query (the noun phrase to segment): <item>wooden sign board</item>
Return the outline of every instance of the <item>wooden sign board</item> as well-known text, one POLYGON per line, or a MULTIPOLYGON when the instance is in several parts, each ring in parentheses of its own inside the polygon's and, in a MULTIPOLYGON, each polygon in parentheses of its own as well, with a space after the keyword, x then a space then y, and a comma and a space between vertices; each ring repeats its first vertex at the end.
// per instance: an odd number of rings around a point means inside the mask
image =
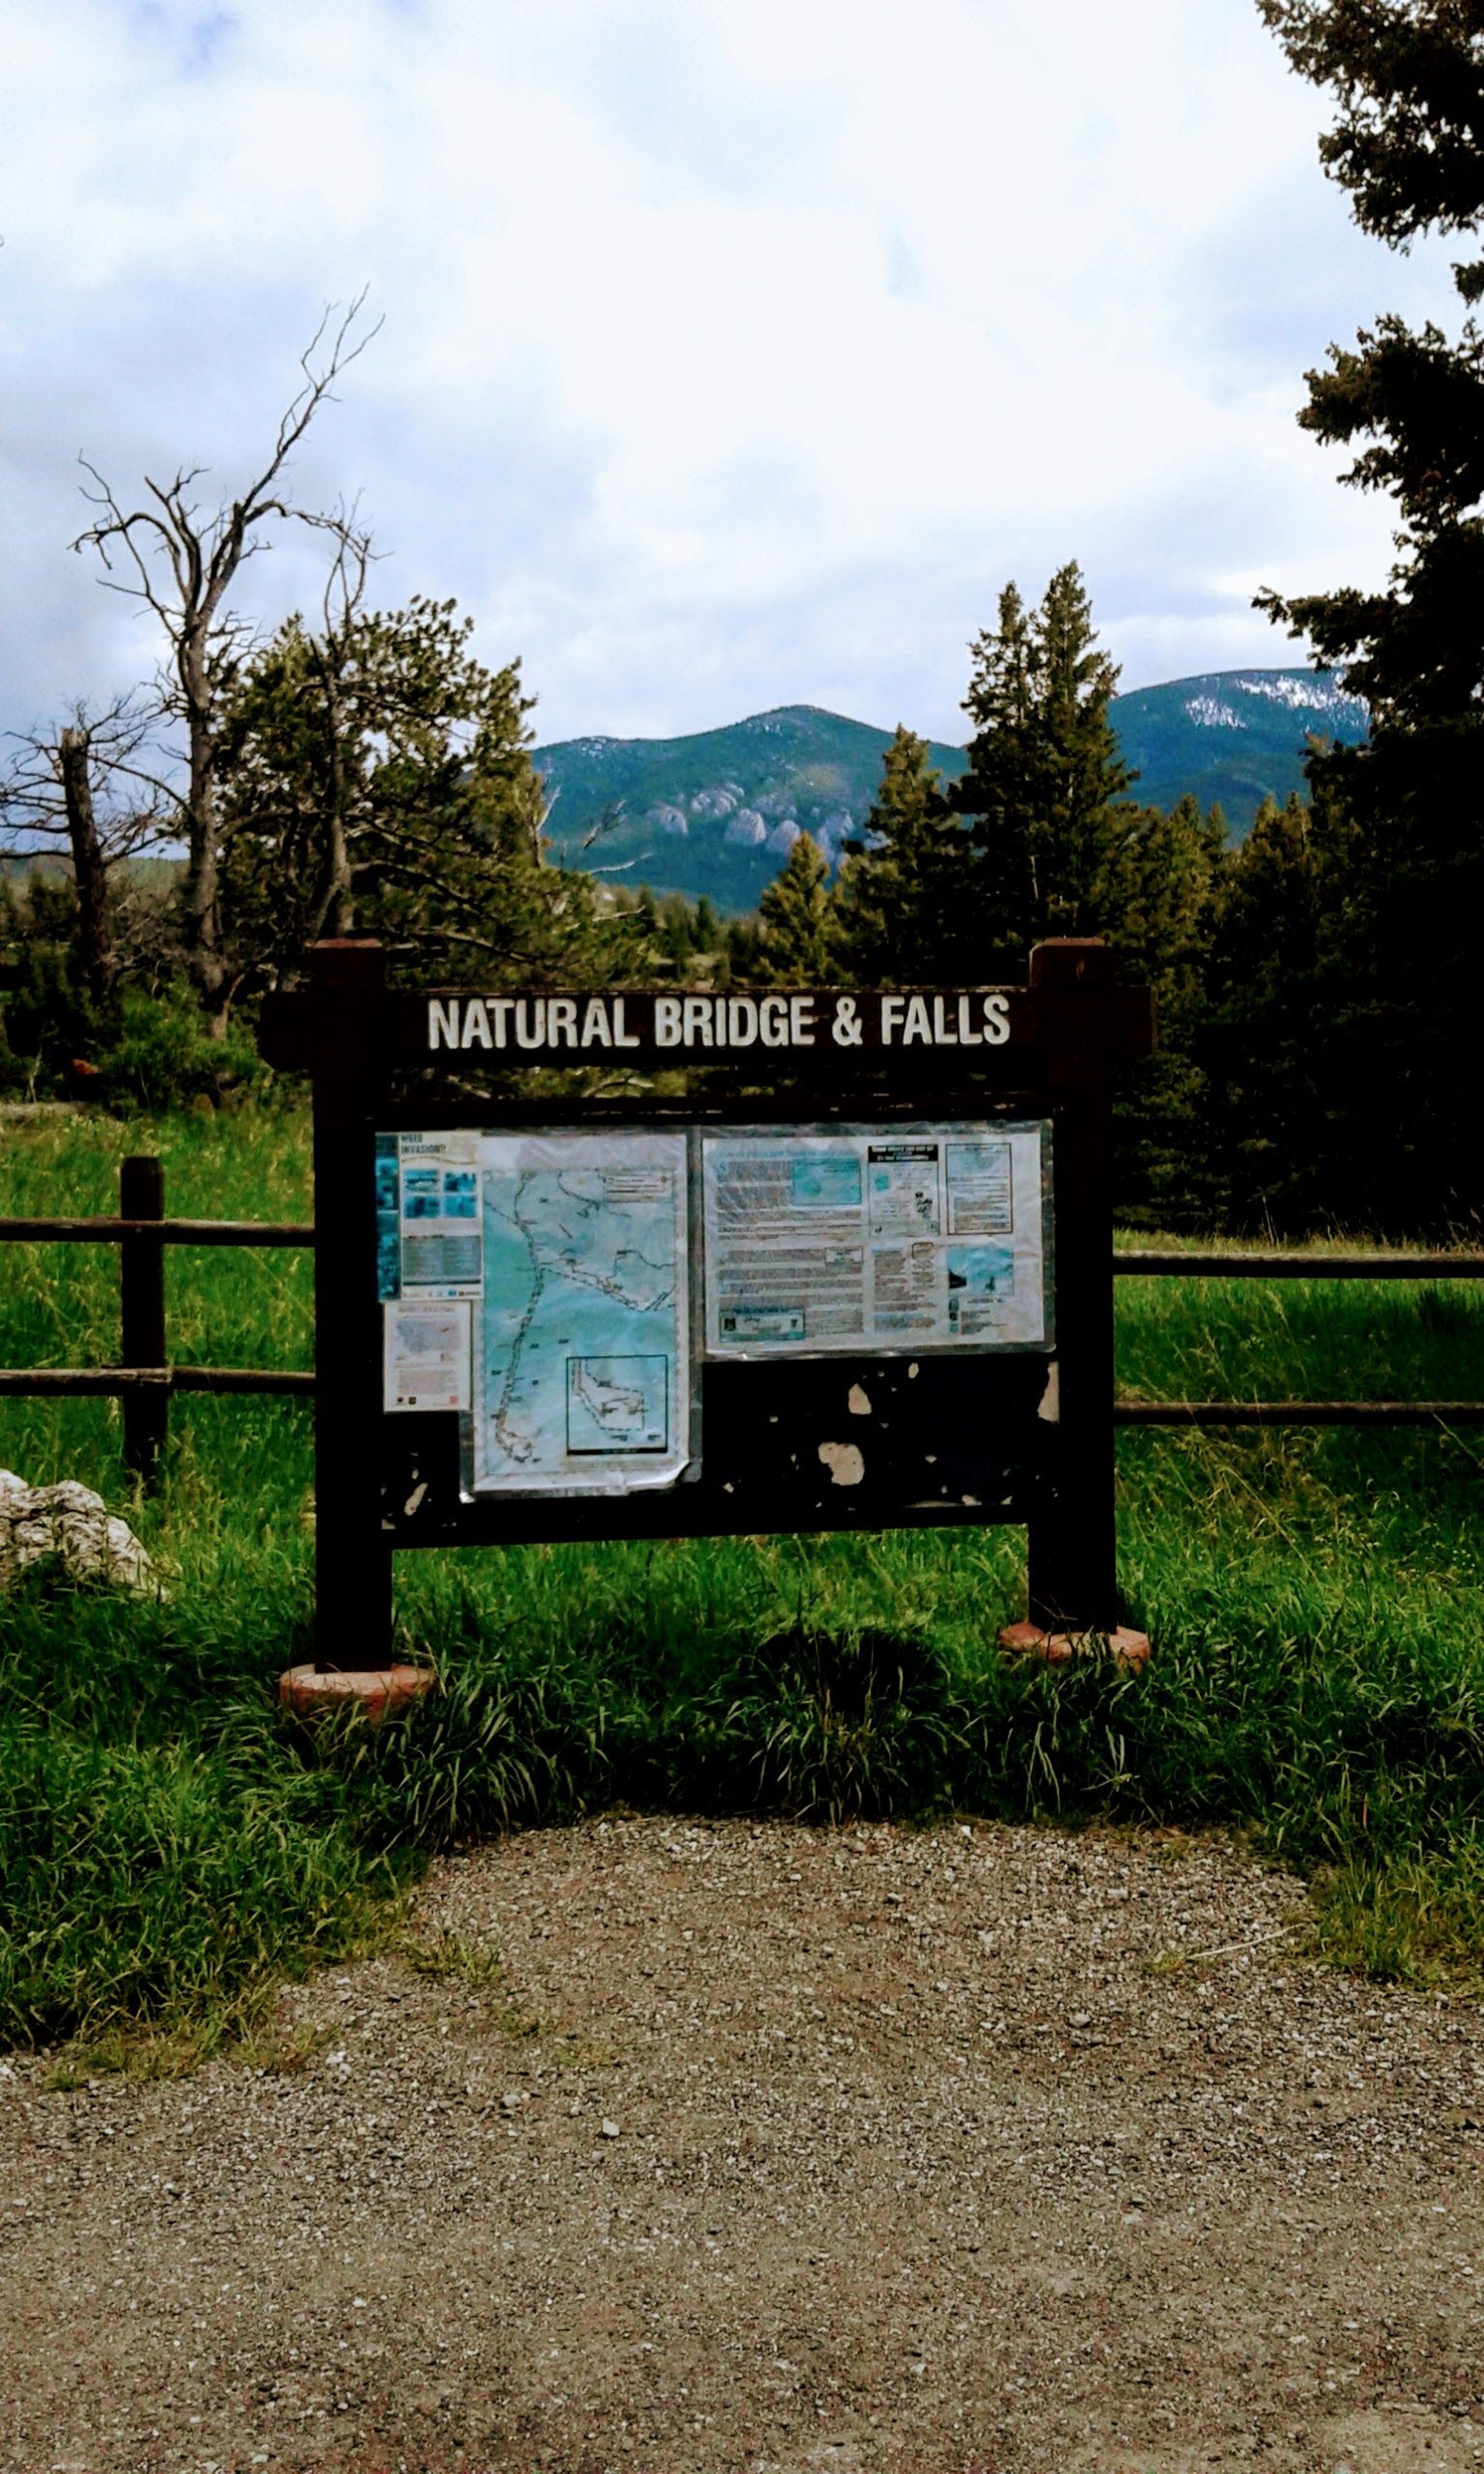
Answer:
MULTIPOLYGON (((1091 1045, 1106 1061, 1134 1059, 1148 1054, 1151 1038, 1148 992, 1078 982, 1034 983, 1026 987, 727 994, 655 990, 512 994, 459 990, 397 991, 355 982, 369 945, 347 940, 318 952, 338 955, 346 982, 323 974, 307 987, 269 999, 261 1036, 269 1060, 356 1063, 371 1068, 517 1075, 537 1068, 640 1073, 718 1067, 763 1081, 812 1072, 884 1074, 909 1083, 914 1073, 1005 1079, 1046 1057, 1091 1045)), ((1064 939, 1087 968, 1091 943, 1064 939)))
POLYGON ((1113 1552, 1112 1300, 1109 1153, 1112 1067, 1152 1044, 1148 994, 1112 987, 1103 948, 1070 941, 1037 948, 1024 988, 782 992, 387 990, 377 947, 351 939, 316 948, 311 984, 264 1005, 264 1055, 314 1075, 317 1254, 317 1578, 320 1663, 370 1667, 391 1654, 391 1555, 412 1546, 1017 1521, 1029 1529, 1031 1613, 1039 1620, 1108 1627, 1118 1619, 1113 1552))

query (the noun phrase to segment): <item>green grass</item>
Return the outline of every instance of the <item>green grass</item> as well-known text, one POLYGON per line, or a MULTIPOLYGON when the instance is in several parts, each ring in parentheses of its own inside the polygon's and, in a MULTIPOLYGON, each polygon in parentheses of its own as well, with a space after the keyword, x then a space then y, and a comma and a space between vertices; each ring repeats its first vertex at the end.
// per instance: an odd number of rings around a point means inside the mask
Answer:
MULTIPOLYGON (((1475 1432, 1125 1433, 1119 1443, 1122 1581, 1157 1647, 1147 1673, 1007 1671, 994 1635, 1022 1606, 1024 1540, 1015 1530, 526 1549, 405 1557, 396 1577, 405 1648, 439 1664, 446 1691, 379 1733, 348 1725, 308 1748, 275 1710, 274 1678, 309 1645, 311 1427, 303 1402, 179 1400, 164 1489, 130 1514, 170 1580, 164 1602, 127 1602, 38 1571, 0 1602, 0 2039, 84 2042, 95 2056, 179 2055, 254 2036, 266 1992, 280 1977, 399 1929, 398 1894, 429 1851, 466 1836, 609 1806, 919 1814, 940 1809, 1235 1827, 1315 1880, 1318 1938, 1339 1960, 1404 1978, 1484 1977, 1484 1445, 1475 1432)), ((1484 1295, 1464 1285, 1201 1282, 1119 1283, 1120 1380, 1126 1392, 1187 1395, 1484 1395, 1484 1295)), ((154 1149, 165 1158, 168 1208, 182 1215, 290 1218, 309 1213, 305 1124, 291 1109, 151 1124, 51 1119, 7 1128, 0 1211, 113 1209, 118 1157, 154 1149)), ((306 1255, 171 1250, 171 1353, 193 1362, 307 1364, 313 1278, 306 1255)), ((0 1364, 81 1363, 117 1353, 115 1251, 60 1246, 3 1251, 0 1364)), ((112 1403, 0 1402, 0 1462, 36 1482, 77 1475, 129 1509, 112 1403)))

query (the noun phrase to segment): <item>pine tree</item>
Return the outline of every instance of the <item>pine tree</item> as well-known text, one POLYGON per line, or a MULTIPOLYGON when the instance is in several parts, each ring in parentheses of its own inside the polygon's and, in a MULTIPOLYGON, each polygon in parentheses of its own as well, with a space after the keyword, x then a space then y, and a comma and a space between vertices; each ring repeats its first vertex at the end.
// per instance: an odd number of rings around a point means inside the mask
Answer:
POLYGON ((944 977, 945 959, 959 936, 971 856, 961 822, 953 815, 924 740, 900 725, 883 754, 881 784, 841 879, 840 922, 843 950, 851 975, 866 984, 931 982, 944 977))
POLYGON ((1271 797, 1262 803, 1245 843, 1230 857, 1213 925, 1202 1018, 1194 1050, 1205 1076, 1218 1216, 1225 1224, 1295 1236, 1327 1224, 1334 1193, 1332 1075, 1336 954, 1329 899, 1339 854, 1326 843, 1337 819, 1293 793, 1281 808, 1271 797))
MULTIPOLYGON (((1346 957, 1341 1017, 1330 1044, 1336 1205, 1348 1216, 1402 1229, 1439 1228, 1484 1208, 1484 1152, 1474 1131, 1484 1052, 1475 990, 1477 924, 1484 910, 1484 335, 1469 314, 1452 341, 1431 321, 1416 333, 1389 315, 1309 375, 1300 424, 1325 442, 1360 446, 1346 481, 1394 497, 1400 521, 1389 588, 1259 600, 1371 703, 1372 736, 1364 748, 1329 750, 1309 763, 1316 806, 1345 811, 1344 867, 1326 885, 1346 957)), ((1328 170, 1349 192, 1360 227, 1401 249, 1427 231, 1467 234, 1474 254, 1453 271, 1466 309, 1484 294, 1484 20, 1474 0, 1258 0, 1297 72, 1337 92, 1340 118, 1319 146, 1328 170)))
POLYGON ((90 1058, 105 1023, 87 985, 78 925, 76 885, 63 875, 38 869, 20 882, 0 876, 0 1091, 29 1100, 68 1089, 68 1066, 74 1057, 90 1058))
POLYGON ((1204 814, 1189 793, 1168 811, 1130 805, 1115 811, 1120 825, 1105 855, 1103 925, 1129 980, 1153 989, 1159 1031, 1157 1053, 1122 1082, 1115 1096, 1115 1179, 1118 1208, 1123 1219, 1166 1227, 1209 1226, 1219 1189, 1208 1143, 1209 1092, 1199 1046, 1206 1020, 1212 940, 1231 860, 1225 820, 1219 806, 1204 814))
POLYGON ((798 986, 829 982, 839 968, 838 901, 828 883, 828 866, 811 837, 802 832, 792 844, 787 861, 762 894, 759 908, 761 977, 776 984, 798 986))
POLYGON ((1001 594, 996 630, 979 635, 971 648, 973 668, 965 708, 974 724, 968 772, 950 793, 953 810, 969 819, 969 839, 975 857, 973 900, 963 907, 952 957, 965 976, 987 978, 1021 969, 1028 945, 1046 935, 1097 934, 1106 923, 1110 854, 1119 829, 1118 807, 1135 778, 1123 764, 1108 712, 1118 677, 1114 664, 1096 647, 1089 602, 1075 562, 1053 575, 1040 611, 1028 613, 1014 583, 1001 594))

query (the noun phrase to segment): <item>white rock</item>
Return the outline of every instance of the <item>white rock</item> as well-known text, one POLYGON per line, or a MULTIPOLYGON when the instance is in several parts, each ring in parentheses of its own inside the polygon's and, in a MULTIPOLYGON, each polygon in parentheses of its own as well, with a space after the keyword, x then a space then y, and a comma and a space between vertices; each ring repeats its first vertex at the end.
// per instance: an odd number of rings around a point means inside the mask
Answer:
POLYGON ((45 1557, 59 1556, 74 1578, 104 1580, 114 1588, 157 1594, 160 1586, 145 1548, 121 1517, 109 1515, 102 1497, 75 1481, 63 1481, 49 1487, 31 1488, 12 1471, 0 1470, 0 1586, 11 1583, 30 1564, 45 1557))

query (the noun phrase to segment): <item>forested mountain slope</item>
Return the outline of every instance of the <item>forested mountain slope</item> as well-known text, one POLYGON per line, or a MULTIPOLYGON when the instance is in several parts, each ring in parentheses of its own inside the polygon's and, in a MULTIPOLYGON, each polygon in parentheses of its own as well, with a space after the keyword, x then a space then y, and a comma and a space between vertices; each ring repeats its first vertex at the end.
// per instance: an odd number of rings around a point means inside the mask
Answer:
MULTIPOLYGON (((802 704, 779 708, 715 730, 668 740, 583 738, 536 749, 551 805, 548 831, 554 857, 611 872, 616 883, 707 896, 724 911, 752 910, 800 831, 808 831, 832 863, 846 838, 859 832, 876 789, 891 732, 802 704)), ((1307 733, 1352 741, 1366 736, 1366 709, 1328 675, 1299 668, 1216 672, 1137 690, 1113 701, 1112 715, 1126 760, 1139 771, 1136 797, 1165 808, 1188 789, 1206 806, 1220 802, 1235 834, 1245 833, 1262 797, 1301 788, 1307 733)), ((931 759, 947 779, 965 770, 964 750, 934 742, 931 759)))

